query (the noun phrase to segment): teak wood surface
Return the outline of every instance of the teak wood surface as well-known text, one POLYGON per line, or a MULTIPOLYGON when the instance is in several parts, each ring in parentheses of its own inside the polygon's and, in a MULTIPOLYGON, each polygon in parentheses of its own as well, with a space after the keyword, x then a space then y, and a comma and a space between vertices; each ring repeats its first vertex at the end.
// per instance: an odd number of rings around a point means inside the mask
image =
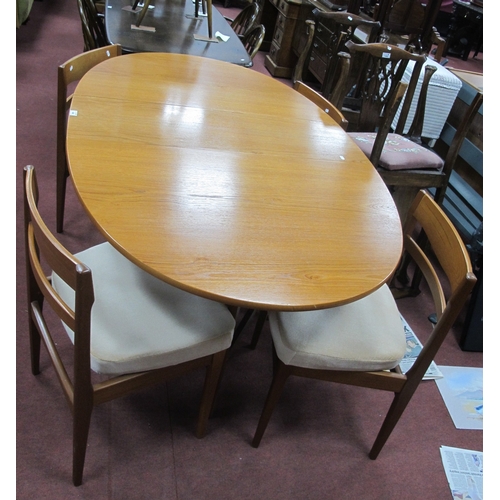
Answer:
POLYGON ((207 16, 200 15, 195 19, 195 4, 190 0, 153 0, 150 5, 154 8, 148 10, 143 19, 139 30, 133 28, 139 17, 140 12, 123 11, 123 7, 132 7, 133 0, 106 0, 105 28, 108 39, 111 44, 120 44, 126 52, 170 52, 201 56, 220 60, 249 67, 253 64, 251 59, 240 39, 234 32, 228 22, 216 8, 212 6, 212 40, 196 39, 195 36, 208 38, 209 34, 207 16), (218 41, 215 35, 218 31, 229 38, 226 42, 218 41), (154 32, 148 29, 154 27, 154 32))
POLYGON ((273 310, 306 310, 344 304, 369 294, 389 279, 398 263, 402 247, 402 234, 398 213, 387 187, 363 153, 333 119, 304 96, 278 81, 250 69, 210 59, 178 54, 142 53, 120 56, 101 63, 86 74, 76 88, 68 124, 67 147, 70 174, 85 209, 108 241, 139 266, 177 287, 230 305, 273 310))

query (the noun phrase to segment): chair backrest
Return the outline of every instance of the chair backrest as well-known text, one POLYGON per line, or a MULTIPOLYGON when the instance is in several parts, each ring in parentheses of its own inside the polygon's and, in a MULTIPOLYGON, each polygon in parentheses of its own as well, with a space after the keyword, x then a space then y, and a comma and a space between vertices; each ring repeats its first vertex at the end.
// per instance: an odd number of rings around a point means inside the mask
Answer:
POLYGON ((425 191, 420 191, 414 201, 409 213, 403 232, 403 240, 404 250, 415 261, 430 289, 437 318, 437 323, 413 366, 407 374, 408 378, 414 378, 417 384, 422 378, 461 311, 473 288, 476 280, 466 246, 456 229, 440 207, 425 191), (420 228, 424 231, 426 238, 416 237, 420 234, 420 228), (427 241, 430 245, 432 257, 426 245, 427 241))
POLYGON ((86 73, 92 68, 101 62, 108 59, 122 54, 122 50, 121 45, 110 45, 104 47, 91 50, 80 54, 70 59, 58 67, 57 113, 57 168, 58 184, 57 231, 61 232, 62 230, 64 207, 65 180, 68 175, 66 159, 66 139, 67 113, 70 107, 72 100, 72 93, 68 93, 69 87, 72 83, 77 82, 86 73))
POLYGON ((337 82, 336 87, 341 87, 347 92, 341 110, 350 124, 350 131, 374 132, 380 124, 386 104, 390 101, 398 83, 402 78, 409 61, 415 61, 400 119, 405 123, 423 64, 426 60, 426 56, 413 54, 396 46, 383 43, 355 44, 351 40, 345 44, 352 57, 349 74, 346 80, 337 82))
POLYGON ((109 44, 106 33, 103 21, 101 16, 99 16, 93 0, 77 0, 77 3, 81 21, 84 41, 84 51, 92 50, 109 44))
POLYGON ((333 104, 320 94, 313 89, 299 80, 294 85, 294 89, 306 97, 314 103, 320 108, 328 114, 345 130, 347 130, 348 123, 342 114, 333 104))
POLYGON ((252 60, 260 48, 260 47, 264 39, 265 33, 265 29, 264 25, 260 24, 251 27, 245 34, 242 39, 242 42, 249 55, 252 60))
POLYGON ((338 53, 346 50, 346 43, 353 38, 355 32, 358 28, 365 33, 367 43, 374 42, 380 30, 380 22, 372 21, 349 12, 323 12, 318 9, 312 10, 313 20, 306 20, 306 32, 307 40, 294 70, 293 81, 302 80, 306 71, 313 67, 312 62, 319 58, 317 57, 329 59, 322 85, 321 93, 330 100, 332 88, 339 70, 338 66, 339 62, 338 53), (315 52, 317 47, 321 54, 315 52))
POLYGON ((256 1, 254 1, 241 10, 231 23, 231 27, 236 34, 241 37, 251 28, 256 21, 260 10, 259 5, 256 1))
MULTIPOLYGON (((43 316, 41 305, 45 300, 60 319, 74 332, 75 360, 74 379, 72 384, 60 359, 54 349, 49 351, 67 398, 72 401, 73 387, 90 387, 91 370, 90 365, 90 338, 91 310, 94 300, 92 274, 90 269, 73 256, 51 233, 42 219, 37 207, 38 191, 34 167, 27 166, 24 173, 25 207, 25 241, 27 274, 28 306, 31 318, 38 324, 47 346, 53 345, 53 341, 43 316), (54 288, 46 273, 47 266, 69 285, 75 291, 75 304, 74 309, 64 302, 54 288)), ((39 336, 33 333, 34 325, 30 324, 30 334, 39 336)), ((38 367, 34 367, 37 373, 38 367)))

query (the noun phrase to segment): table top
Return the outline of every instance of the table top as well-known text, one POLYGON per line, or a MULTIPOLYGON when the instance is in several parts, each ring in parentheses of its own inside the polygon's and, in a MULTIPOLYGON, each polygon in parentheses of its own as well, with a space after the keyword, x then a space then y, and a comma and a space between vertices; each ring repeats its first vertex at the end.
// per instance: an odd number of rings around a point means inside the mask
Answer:
POLYGON ((299 93, 279 81, 251 69, 206 58, 176 54, 142 53, 119 56, 101 63, 83 77, 75 91, 68 124, 67 149, 70 172, 80 200, 97 227, 117 249, 148 272, 180 288, 234 306, 282 310, 306 310, 344 304, 367 295, 387 281, 398 263, 403 243, 398 213, 388 189, 363 153, 332 118, 299 93))
POLYGON ((122 45, 124 50, 130 52, 170 52, 201 56, 229 62, 245 66, 252 66, 252 62, 245 48, 238 37, 231 28, 228 22, 216 8, 212 7, 212 25, 214 38, 217 31, 230 38, 225 42, 207 41, 194 39, 194 35, 201 35, 208 38, 208 30, 207 17, 201 16, 194 18, 195 6, 191 0, 153 0, 150 5, 155 7, 149 10, 143 20, 139 30, 132 28, 139 14, 122 8, 132 6, 134 0, 106 0, 106 9, 105 24, 107 36, 110 43, 122 45), (148 28, 154 28, 154 33, 148 28))

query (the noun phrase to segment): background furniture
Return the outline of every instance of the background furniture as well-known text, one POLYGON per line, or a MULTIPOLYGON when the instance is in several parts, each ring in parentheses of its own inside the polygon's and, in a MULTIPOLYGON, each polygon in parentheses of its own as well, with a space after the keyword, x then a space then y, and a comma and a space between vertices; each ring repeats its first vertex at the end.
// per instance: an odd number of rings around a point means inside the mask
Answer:
MULTIPOLYGON (((346 51, 346 43, 350 40, 357 41, 356 35, 361 29, 366 35, 366 43, 375 42, 381 26, 379 22, 372 21, 348 12, 323 12, 309 3, 303 3, 302 11, 307 10, 308 4, 312 10, 309 16, 306 12, 306 17, 311 17, 316 25, 312 41, 308 40, 309 34, 307 29, 303 30, 303 34, 299 33, 300 27, 297 27, 294 37, 294 50, 300 55, 295 71, 301 74, 301 79, 308 82, 315 79, 320 85, 320 93, 330 100, 334 84, 339 76, 339 52, 346 51), (303 52, 306 52, 305 57, 301 57, 303 52), (306 49, 310 43, 310 50, 306 49)), ((307 28, 312 21, 308 19, 301 25, 307 28)))
POLYGON ((388 286, 384 286, 368 296, 347 305, 321 311, 293 312, 270 312, 269 318, 273 342, 274 366, 272 383, 252 443, 253 447, 258 447, 274 408, 290 375, 393 392, 395 397, 369 454, 370 459, 376 459, 400 418, 466 301, 476 281, 464 243, 450 221, 429 195, 421 191, 412 206, 404 230, 404 249, 423 273, 433 294, 438 320, 430 337, 407 374, 398 366, 406 351, 406 338, 398 309, 388 286), (422 227, 430 242, 433 256, 414 239, 414 230, 422 227), (450 289, 447 299, 444 291, 450 289))
POLYGON ((25 224, 26 270, 28 285, 27 308, 30 319, 29 328, 32 374, 40 374, 40 347, 43 340, 73 416, 73 484, 81 486, 92 411, 95 406, 202 368, 207 369, 196 432, 198 438, 204 437, 227 349, 231 343, 235 321, 224 305, 203 299, 166 284, 135 266, 108 243, 97 245, 73 255, 54 238, 38 212, 38 189, 33 166, 27 166, 25 172, 25 224), (65 362, 66 343, 51 326, 49 308, 61 321, 74 347, 71 361, 65 362), (47 265, 52 275, 47 279, 47 265), (92 377, 92 371, 102 376, 92 377))
MULTIPOLYGON (((462 85, 461 80, 451 71, 432 60, 427 59, 420 73, 415 89, 413 100, 408 111, 406 123, 402 133, 407 133, 415 115, 418 100, 425 72, 426 66, 432 66, 436 69, 429 83, 427 95, 422 133, 422 137, 429 139, 438 139, 462 85)), ((402 82, 409 82, 414 68, 414 63, 410 61, 402 77, 402 82)), ((396 114, 393 125, 395 129, 401 114, 401 108, 399 108, 396 114)))
POLYGON ((140 29, 132 29, 138 14, 130 11, 123 11, 124 6, 132 7, 130 0, 107 0, 106 6, 105 25, 107 36, 111 44, 120 44, 125 52, 170 52, 194 55, 221 60, 248 67, 252 65, 252 61, 237 35, 233 31, 228 23, 216 8, 212 9, 212 25, 214 36, 218 32, 230 37, 226 42, 214 40, 210 41, 206 40, 208 33, 207 18, 202 16, 194 17, 195 5, 189 0, 184 0, 173 2, 166 0, 155 0, 154 8, 148 14, 143 21, 140 29))
POLYGON ((225 16, 225 19, 230 23, 231 27, 236 34, 241 38, 245 33, 256 21, 260 12, 260 8, 258 2, 252 2, 242 9, 234 19, 229 18, 225 16))
POLYGON ((483 82, 483 75, 459 70, 449 70, 462 80, 463 84, 446 122, 440 140, 436 141, 435 149, 443 155, 451 149, 455 132, 469 115, 472 107, 476 107, 477 112, 473 116, 456 159, 442 202, 443 208, 454 224, 468 246, 474 266, 474 270, 478 279, 469 303, 467 315, 462 331, 460 342, 462 349, 470 351, 483 351, 483 236, 482 232, 483 218, 483 106, 477 102, 479 98, 482 102, 483 82))
POLYGON ((16 0, 16 28, 19 28, 28 18, 33 4, 33 0, 16 0))
POLYGON ((92 69, 80 82, 74 94, 72 108, 78 114, 69 118, 67 148, 72 181, 87 212, 109 241, 134 262, 156 276, 187 291, 231 305, 255 309, 301 310, 345 303, 370 293, 391 277, 401 254, 401 226, 395 206, 385 185, 361 151, 346 136, 344 130, 312 102, 277 80, 245 68, 211 59, 166 53, 139 53, 110 59, 92 69))
POLYGON ((266 28, 268 34, 261 49, 270 53, 265 58, 265 66, 272 76, 282 78, 290 78, 292 74, 297 58, 292 49, 292 45, 295 28, 299 19, 300 9, 302 4, 301 0, 265 0, 261 15, 260 21, 266 28))
POLYGON ((86 51, 106 46, 110 44, 108 40, 102 16, 98 15, 96 6, 93 0, 77 0, 77 4, 80 16, 82 27, 82 31, 84 42, 84 46, 83 50, 86 51))
POLYGON ((350 40, 345 45, 351 56, 350 69, 345 81, 339 80, 334 84, 345 92, 344 98, 339 100, 342 104, 339 108, 349 122, 349 131, 374 132, 381 123, 386 104, 391 100, 397 85, 401 80, 409 62, 414 61, 413 70, 406 93, 406 103, 402 108, 400 118, 402 122, 406 121, 409 107, 414 95, 417 82, 426 57, 418 54, 413 54, 399 47, 385 43, 357 44, 350 40))
POLYGON ((483 40, 483 7, 473 2, 463 2, 459 0, 453 0, 453 7, 452 16, 446 43, 443 54, 444 57, 449 54, 458 56, 466 62, 472 49, 475 48, 475 55, 482 50, 483 40))
POLYGON ((241 39, 243 44, 249 55, 252 60, 260 48, 265 36, 265 29, 264 25, 260 24, 255 24, 247 30, 241 39))

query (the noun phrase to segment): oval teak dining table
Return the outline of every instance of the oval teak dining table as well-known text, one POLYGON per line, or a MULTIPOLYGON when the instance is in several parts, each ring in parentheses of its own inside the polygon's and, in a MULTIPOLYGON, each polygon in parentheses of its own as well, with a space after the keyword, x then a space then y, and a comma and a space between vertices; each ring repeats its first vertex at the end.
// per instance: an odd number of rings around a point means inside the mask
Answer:
POLYGON ((388 280, 399 262, 403 238, 398 213, 388 189, 366 157, 341 128, 326 113, 284 83, 247 68, 215 60, 179 54, 141 53, 116 57, 99 64, 83 77, 75 91, 68 125, 67 148, 70 173, 82 205, 107 240, 137 265, 163 280, 185 290, 231 305, 272 310, 308 310, 344 304, 369 294, 388 280))

